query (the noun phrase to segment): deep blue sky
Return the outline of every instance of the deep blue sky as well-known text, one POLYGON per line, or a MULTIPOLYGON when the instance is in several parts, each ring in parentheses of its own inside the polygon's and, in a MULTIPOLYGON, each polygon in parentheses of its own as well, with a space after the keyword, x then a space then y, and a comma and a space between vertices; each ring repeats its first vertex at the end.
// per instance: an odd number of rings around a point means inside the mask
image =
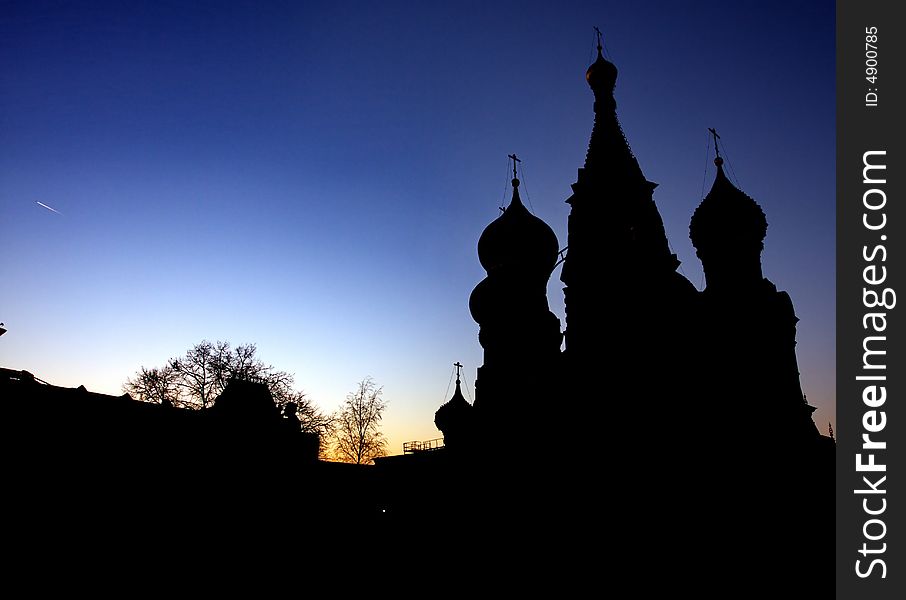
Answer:
MULTIPOLYGON (((330 410, 367 374, 383 385, 391 407, 385 423, 396 453, 404 440, 439 437, 432 415, 444 398, 452 362, 465 362, 469 392, 482 354, 466 301, 483 274, 475 250, 478 237, 503 202, 508 153, 523 158, 523 188, 535 213, 550 223, 565 246, 568 189, 583 161, 592 122, 592 98, 583 74, 593 55, 593 24, 604 29, 607 54, 620 70, 616 94, 622 126, 648 179, 661 184, 654 194, 684 273, 701 289, 701 269, 688 238, 688 220, 714 176, 705 128, 717 127, 740 187, 762 204, 770 224, 764 252, 765 275, 791 294, 799 316, 798 349, 802 382, 823 431, 834 418, 834 212, 834 2, 529 2, 0 2, 0 318, 10 330, 0 340, 0 366, 29 370, 52 383, 118 394, 122 382, 141 365, 156 366, 204 338, 257 343, 263 359, 295 374, 298 386, 330 410)), ((558 269, 550 287, 552 309, 563 318, 558 269)))

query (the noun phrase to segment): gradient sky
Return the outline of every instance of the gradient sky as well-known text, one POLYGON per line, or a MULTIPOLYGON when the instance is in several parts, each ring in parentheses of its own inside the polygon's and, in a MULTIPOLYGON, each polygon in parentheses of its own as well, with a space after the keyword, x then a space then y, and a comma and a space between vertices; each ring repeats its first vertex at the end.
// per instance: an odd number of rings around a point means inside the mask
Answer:
MULTIPOLYGON (((476 239, 504 202, 507 153, 523 158, 523 198, 556 232, 565 247, 569 189, 583 160, 592 124, 592 96, 583 75, 594 54, 593 24, 604 30, 606 53, 619 69, 616 96, 623 128, 647 178, 660 184, 654 195, 684 274, 701 290, 703 274, 688 237, 688 221, 714 177, 705 128, 717 127, 739 186, 762 205, 770 224, 763 257, 765 275, 791 295, 799 317, 797 349, 802 383, 823 432, 835 411, 835 197, 834 2, 523 2, 1 2, 0 16, 0 318, 9 330, 0 340, 0 366, 28 370, 51 383, 113 394, 139 366, 158 366, 202 339, 255 342, 264 361, 295 374, 298 387, 330 411, 368 374, 381 384, 390 406, 384 426, 396 454, 404 441, 440 437, 432 416, 445 397, 453 361, 463 361, 469 396, 482 353, 467 305, 470 291, 485 275, 477 260, 476 239)), ((549 286, 552 310, 564 319, 558 267, 549 286)))

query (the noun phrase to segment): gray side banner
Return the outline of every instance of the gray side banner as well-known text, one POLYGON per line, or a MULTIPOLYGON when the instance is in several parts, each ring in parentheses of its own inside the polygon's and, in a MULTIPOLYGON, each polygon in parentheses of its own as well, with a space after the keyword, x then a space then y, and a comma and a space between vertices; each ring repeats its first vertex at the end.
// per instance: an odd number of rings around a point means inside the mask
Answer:
POLYGON ((906 535, 903 530, 906 510, 903 481, 906 476, 906 364, 904 320, 905 295, 906 263, 903 259, 906 218, 904 183, 906 175, 902 125, 906 103, 903 92, 903 78, 906 73, 906 23, 902 18, 902 5, 892 0, 880 1, 838 0, 837 7, 837 487, 837 598, 846 599, 902 598, 906 583, 906 535))

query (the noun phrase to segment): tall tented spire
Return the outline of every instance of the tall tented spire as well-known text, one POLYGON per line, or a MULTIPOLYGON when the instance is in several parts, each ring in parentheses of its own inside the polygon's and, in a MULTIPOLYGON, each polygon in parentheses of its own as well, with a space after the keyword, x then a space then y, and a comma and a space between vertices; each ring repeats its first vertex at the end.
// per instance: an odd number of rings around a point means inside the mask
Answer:
MULTIPOLYGON (((560 278, 564 285, 566 320, 564 363, 569 375, 571 393, 579 395, 596 386, 604 369, 612 379, 647 378, 639 358, 656 354, 673 356, 662 381, 647 386, 646 395, 655 402, 666 392, 675 393, 676 381, 673 376, 681 372, 684 366, 682 351, 677 344, 696 294, 695 287, 675 270, 680 263, 670 249, 661 216, 653 199, 655 184, 647 180, 629 146, 618 121, 614 96, 617 68, 603 56, 603 45, 599 43, 598 57, 586 72, 586 79, 594 95, 594 123, 584 166, 580 168, 569 199, 568 248, 560 278)), ((638 392, 613 385, 613 398, 638 392)))
POLYGON ((585 169, 591 177, 621 177, 641 187, 654 185, 646 181, 624 135, 616 114, 616 102, 614 96, 614 90, 618 73, 617 67, 603 56, 600 31, 596 26, 595 30, 598 35, 597 58, 587 69, 585 77, 595 97, 594 108, 595 118, 585 162, 585 169))
POLYGON ((653 200, 654 183, 647 180, 631 150, 617 118, 614 90, 618 69, 603 56, 603 47, 599 40, 597 57, 586 73, 586 79, 594 94, 594 122, 584 166, 578 170, 578 180, 571 186, 573 193, 566 201, 571 205, 568 229, 568 250, 560 279, 566 285, 567 353, 583 345, 592 356, 596 340, 608 331, 602 309, 601 274, 605 269, 616 281, 630 282, 636 290, 663 284, 693 287, 687 281, 671 282, 679 263, 669 246, 662 219, 653 200))

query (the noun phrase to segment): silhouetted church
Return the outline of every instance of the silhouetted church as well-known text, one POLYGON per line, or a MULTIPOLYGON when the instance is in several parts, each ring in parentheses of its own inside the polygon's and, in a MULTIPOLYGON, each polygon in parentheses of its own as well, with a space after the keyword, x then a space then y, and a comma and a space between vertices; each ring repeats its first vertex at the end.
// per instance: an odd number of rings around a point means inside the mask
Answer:
MULTIPOLYGON (((520 198, 514 158, 513 198, 506 210, 483 231, 478 242, 478 257, 488 276, 473 289, 469 304, 484 352, 484 363, 478 370, 474 411, 458 392, 436 417, 438 428, 462 445, 460 429, 499 436, 505 430, 536 426, 556 398, 584 398, 582 407, 609 421, 637 414, 639 404, 645 403, 646 421, 659 434, 691 434, 704 425, 708 436, 755 439, 766 435, 776 444, 822 443, 801 390, 795 351, 795 315, 791 300, 762 275, 761 255, 768 222, 760 206, 728 180, 717 148, 717 173, 711 189, 691 218, 690 236, 706 276, 706 289, 701 293, 676 269, 681 263, 671 251, 653 195, 656 184, 646 180, 619 124, 614 96, 617 68, 602 55, 599 44, 597 60, 587 69, 586 78, 594 94, 594 123, 585 162, 572 186, 566 255, 562 267, 567 323, 566 332, 548 306, 546 287, 561 251, 554 230, 527 210, 520 198), (531 377, 525 377, 525 364, 533 365, 531 377), (720 411, 720 419, 711 424, 713 412, 720 411)), ((597 439, 601 421, 592 417, 588 434, 597 439)))
POLYGON ((474 405, 464 399, 458 375, 454 395, 435 414, 446 444, 441 450, 377 459, 375 468, 316 461, 317 443, 298 430, 298 421, 281 417, 263 385, 235 381, 207 411, 189 411, 43 384, 25 371, 0 370, 0 390, 13 431, 3 448, 12 461, 8 499, 20 521, 11 529, 13 544, 26 549, 53 537, 107 540, 113 548, 189 543, 202 548, 260 548, 267 532, 277 529, 295 540, 308 535, 307 526, 318 519, 398 540, 421 539, 430 528, 450 551, 469 551, 437 571, 439 577, 472 572, 480 565, 501 566, 501 553, 523 570, 523 585, 544 573, 566 585, 619 582, 629 597, 648 597, 668 585, 694 597, 730 598, 760 590, 827 595, 833 583, 834 441, 819 434, 801 390, 795 352, 796 318, 791 300, 762 275, 761 257, 768 221, 759 205, 727 179, 718 153, 714 185, 691 217, 690 234, 708 283, 701 293, 678 272, 653 195, 656 185, 645 178, 619 124, 614 96, 617 68, 603 57, 599 42, 597 59, 585 74, 594 95, 594 123, 585 161, 571 190, 567 249, 561 274, 566 302, 566 330, 549 308, 546 287, 562 253, 555 232, 521 203, 515 166, 510 206, 480 234, 477 256, 487 273, 468 300, 485 356, 476 379, 474 405), (203 510, 180 510, 188 501, 203 510))
POLYGON ((819 589, 833 581, 833 441, 818 432, 801 389, 795 351, 796 317, 790 297, 762 275, 761 256, 768 223, 760 205, 727 179, 715 137, 717 173, 710 191, 692 215, 689 234, 705 272, 706 288, 700 293, 677 269, 681 261, 671 251, 653 195, 656 185, 644 176, 618 121, 614 93, 618 69, 602 55, 599 39, 597 58, 585 74, 594 96, 594 122, 585 162, 572 186, 566 255, 562 267, 567 322, 565 330, 549 308, 545 289, 561 252, 554 231, 522 205, 515 165, 511 205, 479 236, 478 257, 488 275, 473 290, 469 303, 484 353, 484 364, 478 368, 473 407, 457 392, 436 414, 435 422, 448 441, 446 450, 469 473, 496 473, 484 479, 457 475, 484 503, 492 496, 505 505, 490 511, 538 523, 538 506, 553 516, 546 519, 577 528, 598 539, 614 539, 630 557, 617 561, 617 571, 631 573, 655 566, 661 574, 687 579, 705 563, 735 582, 762 572, 764 585, 784 579, 793 587, 819 589), (488 449, 509 441, 530 451, 529 456, 494 456, 488 449), (795 549, 795 557, 760 554, 762 547, 778 543, 795 549), (635 561, 656 549, 657 558, 644 567, 635 561), (512 476, 501 484, 502 471, 512 476))

